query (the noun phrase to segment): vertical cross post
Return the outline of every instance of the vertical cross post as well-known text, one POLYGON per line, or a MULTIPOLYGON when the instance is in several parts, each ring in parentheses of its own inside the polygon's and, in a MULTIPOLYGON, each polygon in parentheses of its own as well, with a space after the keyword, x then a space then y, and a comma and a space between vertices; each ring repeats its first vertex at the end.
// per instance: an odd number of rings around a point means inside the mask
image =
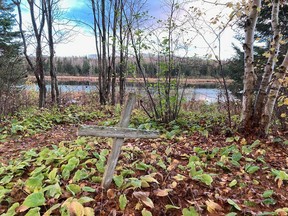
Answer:
MULTIPOLYGON (((124 138, 114 138, 112 146, 112 149, 108 159, 107 165, 103 178, 101 186, 107 189, 110 185, 111 184, 116 165, 120 154, 121 148, 123 144, 124 140, 124 138)), ((122 112, 120 121, 118 127, 127 128, 129 124, 132 110, 134 105, 136 101, 136 97, 135 93, 129 93, 128 98, 125 104, 124 108, 122 112)))

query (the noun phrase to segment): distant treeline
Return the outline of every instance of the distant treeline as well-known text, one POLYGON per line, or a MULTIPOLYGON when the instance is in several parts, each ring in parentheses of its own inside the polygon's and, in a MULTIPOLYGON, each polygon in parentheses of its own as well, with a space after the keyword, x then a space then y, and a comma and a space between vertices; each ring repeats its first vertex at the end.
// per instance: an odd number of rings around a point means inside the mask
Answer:
MULTIPOLYGON (((56 62, 55 66, 58 75, 85 76, 92 76, 98 75, 97 59, 85 57, 57 57, 55 61, 56 62)), ((217 70, 215 61, 201 58, 197 57, 190 57, 188 58, 183 58, 176 60, 178 61, 175 65, 174 71, 175 75, 179 72, 186 77, 213 77, 217 75, 217 70)), ((150 57, 145 57, 143 66, 148 77, 157 77, 157 71, 164 71, 163 68, 167 67, 165 60, 159 62, 156 58, 150 57)), ((127 68, 126 76, 137 76, 137 68, 134 62, 130 61, 127 68)), ((49 75, 49 69, 48 58, 44 63, 45 75, 49 75)))

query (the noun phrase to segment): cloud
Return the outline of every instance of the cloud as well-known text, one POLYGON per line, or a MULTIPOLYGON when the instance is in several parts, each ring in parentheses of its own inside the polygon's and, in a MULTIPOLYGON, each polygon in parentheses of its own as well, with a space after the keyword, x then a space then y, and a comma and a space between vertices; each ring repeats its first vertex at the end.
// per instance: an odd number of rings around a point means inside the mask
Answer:
POLYGON ((68 43, 64 43, 58 44, 55 46, 56 54, 56 56, 86 56, 89 54, 94 54, 96 53, 95 42, 93 35, 90 35, 79 33, 78 34, 73 36, 68 43))
POLYGON ((86 6, 87 1, 83 0, 63 0, 58 3, 60 3, 60 7, 64 9, 71 10, 79 8, 82 8, 86 6))
MULTIPOLYGON (((79 25, 76 32, 70 33, 74 35, 70 39, 69 37, 69 41, 65 41, 60 44, 56 44, 56 56, 85 56, 91 54, 95 54, 95 43, 93 35, 88 27, 84 25, 79 25)), ((89 1, 85 0, 62 0, 60 7, 66 12, 65 15, 66 19, 77 20, 87 23, 91 25, 93 21, 93 17, 91 7, 90 9, 89 1)), ((234 32, 230 29, 228 29, 223 32, 221 40, 222 40, 221 54, 223 59, 231 57, 233 55, 234 51, 231 45, 233 41, 234 44, 238 42, 233 38, 234 32)), ((149 14, 156 17, 156 19, 167 19, 167 9, 165 13, 165 7, 161 6, 162 1, 154 0, 148 0, 147 4, 144 10, 148 10, 149 14)), ((189 56, 193 56, 195 53, 199 56, 203 56, 212 52, 207 49, 207 45, 200 36, 196 38, 198 39, 194 39, 189 47, 189 56)), ((192 5, 199 7, 203 7, 203 10, 206 10, 209 17, 208 19, 218 13, 219 9, 217 10, 215 6, 213 7, 209 4, 209 8, 206 6, 201 4, 199 0, 191 3, 190 7, 192 5)), ((30 22, 29 13, 27 6, 23 5, 23 16, 26 29, 31 26, 30 22)), ((194 38, 192 28, 188 26, 187 28, 190 28, 190 32, 184 33, 186 34, 183 40, 194 38)), ((208 41, 212 43, 215 39, 215 35, 211 34, 205 32, 208 41)), ((152 28, 157 27, 156 23, 152 24, 152 28)), ((163 34, 157 35, 160 37, 165 36, 165 33, 161 33, 163 34)), ((205 31, 203 25, 201 31, 205 31)), ((215 51, 218 52, 218 48, 216 46, 215 51)), ((72 22, 72 25, 77 23, 76 22, 72 22)), ((67 29, 70 26, 66 26, 67 29)))

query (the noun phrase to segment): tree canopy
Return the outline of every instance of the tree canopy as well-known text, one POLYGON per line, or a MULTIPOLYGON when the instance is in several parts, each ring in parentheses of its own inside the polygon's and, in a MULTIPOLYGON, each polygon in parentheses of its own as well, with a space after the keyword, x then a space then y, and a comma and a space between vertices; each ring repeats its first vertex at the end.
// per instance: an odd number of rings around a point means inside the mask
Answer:
POLYGON ((19 36, 19 32, 18 31, 14 31, 14 26, 16 23, 15 16, 13 13, 14 8, 13 4, 7 2, 9 1, 1 0, 0 1, 0 50, 3 56, 3 54, 5 54, 9 53, 18 54, 21 43, 18 40, 19 36))

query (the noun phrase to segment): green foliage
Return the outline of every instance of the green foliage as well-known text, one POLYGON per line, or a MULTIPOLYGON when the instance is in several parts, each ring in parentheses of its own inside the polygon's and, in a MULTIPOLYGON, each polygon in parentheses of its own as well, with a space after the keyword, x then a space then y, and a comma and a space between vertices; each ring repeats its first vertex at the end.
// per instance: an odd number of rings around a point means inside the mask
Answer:
POLYGON ((40 208, 38 207, 36 207, 31 209, 24 215, 27 216, 40 216, 40 208))
POLYGON ((123 175, 117 175, 119 176, 114 176, 113 179, 117 187, 119 188, 123 185, 124 181, 124 179, 123 175))
POLYGON ((80 169, 82 170, 77 170, 72 180, 74 181, 72 182, 79 182, 81 180, 85 179, 89 177, 89 173, 84 169, 80 169))
POLYGON ((218 109, 217 105, 211 104, 199 104, 198 110, 189 112, 181 112, 177 119, 166 124, 161 123, 152 120, 148 118, 143 111, 136 110, 131 120, 130 127, 147 130, 157 130, 165 134, 165 138, 172 139, 181 136, 181 134, 188 134, 199 133, 203 136, 207 138, 209 137, 209 133, 225 133, 227 128, 226 119, 226 115, 218 109))
POLYGON ((145 208, 141 211, 142 216, 152 216, 152 213, 145 208))
POLYGON ((19 205, 18 201, 17 203, 15 203, 10 207, 6 213, 2 214, 2 216, 12 216, 16 215, 16 210, 19 206, 19 205))
POLYGON ((226 216, 237 216, 237 213, 233 212, 231 212, 225 215, 226 216))
POLYGON ((126 207, 128 201, 125 195, 123 193, 121 196, 120 194, 119 201, 119 205, 121 210, 124 210, 126 207))
POLYGON ((198 212, 196 211, 194 207, 189 207, 189 210, 188 208, 184 208, 182 211, 182 215, 185 216, 199 216, 198 212))
MULTIPOLYGON (((134 208, 132 199, 139 199, 139 208, 134 210, 140 214, 149 215, 149 211, 144 209, 144 205, 151 208, 152 204, 163 197, 173 197, 178 189, 192 184, 201 191, 202 187, 210 189, 212 184, 222 191, 234 191, 262 184, 261 179, 254 179, 255 175, 271 170, 265 164, 265 151, 260 141, 248 141, 242 137, 236 136, 226 139, 221 135, 221 145, 219 145, 218 140, 214 141, 213 128, 210 124, 217 122, 218 126, 225 128, 225 124, 220 113, 216 113, 214 108, 203 107, 214 115, 210 118, 199 112, 200 117, 192 113, 183 114, 182 118, 167 125, 151 122, 151 128, 155 130, 159 126, 164 134, 161 139, 145 141, 135 141, 136 145, 123 146, 121 155, 116 168, 116 174, 113 178, 113 184, 109 190, 112 194, 108 201, 117 204, 118 211, 134 208), (164 138, 171 131, 176 133, 169 139, 164 138), (207 148, 206 143, 212 141, 216 144, 207 148), (130 191, 138 192, 140 196, 135 198, 130 191), (233 176, 228 173, 236 170, 239 175, 233 176), (205 130, 209 132, 208 136, 200 132, 205 130), (198 140, 204 145, 198 145, 198 140), (151 148, 146 151, 146 145, 151 148), (150 195, 148 199, 147 191, 150 195)), ((8 204, 4 214, 13 215, 19 205, 25 214, 43 214, 43 209, 51 215, 67 215, 77 212, 81 214, 85 211, 94 212, 83 204, 91 202, 96 206, 95 199, 99 194, 100 185, 109 153, 108 146, 109 140, 89 137, 82 137, 72 141, 64 141, 50 147, 37 150, 33 149, 23 152, 20 157, 12 160, 6 165, 0 164, 0 202, 7 200, 8 204), (13 194, 15 190, 24 192, 19 200, 14 200, 13 194), (38 202, 33 202, 36 196, 38 202)), ((236 210, 241 211, 250 207, 257 207, 264 204, 267 208, 275 207, 280 202, 270 184, 268 190, 258 191, 257 199, 243 200, 238 201, 235 197, 227 199, 226 208, 228 204, 236 210)), ((47 122, 52 125, 59 123, 54 119, 61 119, 60 124, 69 121, 74 122, 74 117, 79 116, 79 112, 87 112, 72 106, 67 114, 73 114, 69 117, 61 116, 65 114, 53 110, 49 111, 35 112, 36 117, 43 118, 38 123, 47 122)), ((194 207, 179 207, 175 204, 166 204, 161 206, 164 212, 188 215, 199 215, 194 207)), ((276 187, 284 187, 288 178, 285 170, 278 170, 272 169, 270 175, 266 175, 276 187)), ((25 122, 25 115, 33 119, 28 112, 22 112, 16 117, 9 120, 15 126, 14 130, 20 133, 26 133, 28 127, 23 124, 16 126, 18 122, 25 122)), ((137 127, 149 123, 149 119, 137 111, 133 115, 133 120, 130 126, 137 127)), ((9 131, 10 122, 4 130, 9 131)), ((83 114, 81 118, 85 119, 87 115, 83 114)), ((102 193, 104 200, 107 193, 102 193)), ((95 118, 104 114, 100 113, 95 118)))
POLYGON ((0 36, 1 34, 0 43, 0 47, 1 57, 7 55, 7 53, 14 55, 16 54, 17 55, 19 51, 20 45, 19 41, 20 33, 15 31, 14 31, 13 27, 17 24, 15 18, 14 9, 14 5, 10 2, 4 1, 0 1, 0 12, 1 10, 0 17, 0 36))
POLYGON ((22 205, 23 206, 24 206, 28 208, 34 207, 41 206, 45 204, 46 200, 43 193, 41 192, 35 192, 27 196, 22 205))
POLYGON ((231 199, 227 199, 227 202, 236 209, 240 211, 241 211, 241 209, 237 203, 231 199))
POLYGON ((229 183, 229 187, 232 187, 236 185, 237 184, 237 180, 235 179, 233 180, 229 183))
POLYGON ((99 70, 97 66, 92 66, 93 64, 94 59, 92 59, 85 57, 58 57, 57 56, 55 65, 57 69, 57 73, 63 75, 81 76, 85 76, 89 75, 93 70, 93 75, 95 71, 95 74, 99 70))
POLYGON ((75 196, 79 193, 81 192, 81 187, 79 185, 75 184, 70 184, 66 186, 66 189, 70 192, 71 192, 72 195, 75 196))
POLYGON ((44 176, 42 173, 36 176, 33 176, 27 179, 25 183, 25 185, 30 192, 32 192, 39 191, 42 187, 43 182, 42 182, 44 178, 44 176))
POLYGON ((192 179, 197 180, 207 185, 207 186, 211 186, 212 182, 213 182, 213 178, 208 174, 202 172, 204 172, 201 167, 206 165, 200 162, 198 157, 192 156, 189 158, 189 162, 187 166, 189 169, 190 167, 190 177, 191 175, 192 179), (198 170, 196 169, 198 166, 198 170))
MULTIPOLYGON (((182 61, 177 62, 177 66, 179 71, 186 77, 195 77, 199 78, 204 77, 211 77, 215 76, 215 68, 213 60, 206 59, 193 56, 194 57, 187 57, 182 59, 182 61)), ((156 77, 159 71, 157 71, 158 65, 152 62, 145 62, 144 61, 143 66, 145 68, 146 74, 149 77, 156 77)), ((160 67, 161 71, 165 71, 168 67, 167 66, 164 62, 160 62, 160 67)), ((174 70, 173 69, 172 73, 174 77, 178 71, 174 70)), ((167 38, 162 41, 163 42, 167 42, 167 38)), ((135 72, 135 68, 134 70, 130 70, 134 72, 135 72)))
POLYGON ((228 60, 226 64, 224 66, 224 71, 225 75, 234 80, 233 84, 228 86, 229 90, 231 90, 234 95, 238 96, 242 95, 240 93, 243 89, 243 84, 244 64, 244 52, 239 48, 234 45, 233 46, 235 53, 236 53, 234 57, 228 60))
POLYGON ((271 171, 272 175, 276 176, 275 179, 275 181, 278 181, 278 186, 280 189, 281 185, 282 187, 283 181, 288 181, 288 173, 282 170, 280 170, 272 169, 271 171))
POLYGON ((261 167, 250 164, 246 164, 245 167, 245 171, 250 174, 252 174, 259 170, 260 168, 261 167))
POLYGON ((24 67, 23 61, 19 54, 21 44, 19 42, 20 33, 15 31, 14 32, 14 27, 17 23, 16 22, 14 11, 14 4, 9 1, 0 1, 0 61, 0 121, 4 117, 18 110, 22 103, 21 98, 21 94, 22 88, 18 87, 23 83, 23 79, 26 75, 26 71, 23 69, 24 67))
POLYGON ((14 117, 5 121, 5 126, 3 127, 2 132, 10 135, 23 134, 23 135, 28 134, 32 135, 52 128, 53 125, 69 123, 75 123, 79 124, 83 121, 90 120, 97 118, 100 118, 105 114, 100 111, 95 111, 89 112, 87 107, 83 107, 74 105, 71 105, 62 111, 56 108, 51 109, 53 110, 45 109, 40 110, 35 108, 26 109, 20 112, 14 117))
POLYGON ((46 196, 49 197, 58 199, 56 198, 59 198, 62 194, 62 190, 59 184, 59 183, 54 184, 56 185, 49 185, 43 188, 43 192, 44 191, 46 196))
POLYGON ((207 174, 199 174, 201 175, 197 175, 193 177, 193 179, 198 180, 206 184, 206 185, 211 186, 211 185, 213 181, 213 177, 212 179, 211 175, 207 174))

